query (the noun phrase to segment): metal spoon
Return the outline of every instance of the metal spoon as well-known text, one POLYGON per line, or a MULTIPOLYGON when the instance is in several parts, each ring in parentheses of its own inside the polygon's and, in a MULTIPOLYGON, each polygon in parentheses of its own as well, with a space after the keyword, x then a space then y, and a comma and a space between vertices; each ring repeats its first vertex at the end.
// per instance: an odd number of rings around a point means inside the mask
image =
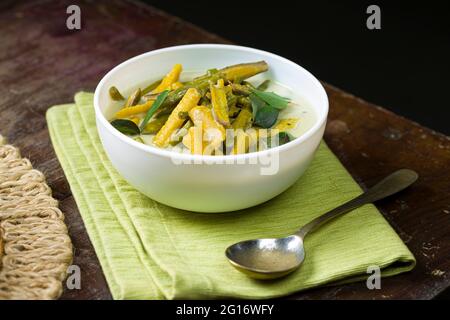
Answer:
POLYGON ((305 257, 303 241, 307 234, 330 220, 361 206, 384 198, 400 191, 404 189, 416 181, 418 177, 417 173, 408 169, 402 169, 393 173, 365 192, 357 197, 307 223, 299 231, 292 235, 283 238, 261 239, 248 240, 237 243, 227 248, 225 254, 231 264, 238 270, 253 278, 262 279, 273 279, 285 276, 298 268, 302 263, 305 257))

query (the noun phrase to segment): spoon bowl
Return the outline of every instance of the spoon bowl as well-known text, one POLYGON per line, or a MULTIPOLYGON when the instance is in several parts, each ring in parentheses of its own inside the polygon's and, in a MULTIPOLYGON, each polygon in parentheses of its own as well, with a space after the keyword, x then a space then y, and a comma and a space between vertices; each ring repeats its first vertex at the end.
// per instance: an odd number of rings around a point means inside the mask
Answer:
POLYGON ((225 253, 231 264, 240 271, 256 279, 274 279, 284 276, 297 269, 304 260, 304 250, 302 238, 296 235, 292 235, 284 238, 258 239, 243 241, 228 247, 225 253))

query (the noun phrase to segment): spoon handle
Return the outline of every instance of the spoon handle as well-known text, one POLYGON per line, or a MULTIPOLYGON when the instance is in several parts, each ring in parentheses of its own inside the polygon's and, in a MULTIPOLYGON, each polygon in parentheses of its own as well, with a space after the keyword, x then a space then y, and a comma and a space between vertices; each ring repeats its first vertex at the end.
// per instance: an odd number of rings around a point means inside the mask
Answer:
POLYGON ((409 186, 417 180, 418 174, 414 171, 407 169, 401 169, 391 174, 374 186, 355 198, 328 212, 314 219, 302 227, 296 234, 302 238, 304 238, 307 233, 316 229, 325 223, 341 215, 359 207, 365 204, 371 203, 396 193, 404 189, 409 186))

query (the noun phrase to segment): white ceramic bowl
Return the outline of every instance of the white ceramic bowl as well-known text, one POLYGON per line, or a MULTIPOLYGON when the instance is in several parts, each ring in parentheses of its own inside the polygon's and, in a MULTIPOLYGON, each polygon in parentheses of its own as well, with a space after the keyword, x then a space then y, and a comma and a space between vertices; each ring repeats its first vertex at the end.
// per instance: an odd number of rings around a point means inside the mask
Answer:
POLYGON ((168 48, 152 51, 130 59, 117 66, 105 75, 96 88, 94 102, 98 132, 105 150, 117 171, 133 186, 142 193, 159 202, 177 208, 199 212, 224 212, 242 209, 260 204, 280 194, 292 185, 303 173, 311 161, 323 135, 328 111, 328 100, 325 90, 317 79, 302 67, 282 57, 264 51, 239 46, 212 44, 196 44, 168 48), (259 60, 265 60, 269 65, 268 76, 298 92, 310 102, 316 114, 317 121, 305 134, 290 142, 275 148, 259 152, 239 155, 209 156, 181 154, 142 144, 120 133, 110 125, 104 114, 110 101, 108 90, 112 85, 125 89, 130 89, 137 85, 154 80, 162 76, 176 63, 181 63, 185 70, 203 70, 259 60))

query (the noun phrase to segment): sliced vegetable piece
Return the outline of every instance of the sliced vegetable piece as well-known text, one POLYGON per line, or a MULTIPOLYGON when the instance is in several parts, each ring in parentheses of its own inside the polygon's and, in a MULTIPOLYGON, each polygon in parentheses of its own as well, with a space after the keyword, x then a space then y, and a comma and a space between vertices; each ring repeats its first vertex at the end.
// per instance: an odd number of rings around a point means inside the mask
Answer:
POLYGON ((237 116, 241 109, 236 106, 236 104, 232 104, 229 108, 229 113, 228 113, 230 118, 233 118, 237 116))
POLYGON ((233 147, 232 154, 244 154, 248 152, 249 142, 249 138, 248 134, 243 131, 242 129, 238 129, 236 132, 235 139, 233 147))
POLYGON ((231 92, 227 94, 227 103, 229 107, 229 108, 234 105, 236 105, 238 98, 238 96, 237 96, 231 92))
POLYGON ((115 113, 115 117, 118 118, 124 118, 132 116, 138 114, 143 113, 148 111, 153 104, 154 102, 153 100, 149 100, 143 104, 137 105, 130 107, 124 108, 115 113))
POLYGON ((153 100, 157 100, 156 99, 160 93, 149 93, 145 95, 142 97, 146 100, 145 101, 153 100))
POLYGON ((187 134, 183 137, 182 142, 191 152, 193 154, 203 154, 203 131, 202 127, 201 127, 194 126, 189 129, 187 134))
POLYGON ((210 84, 211 100, 214 119, 224 126, 229 126, 230 122, 228 114, 228 107, 226 94, 224 86, 224 79, 219 79, 216 85, 210 84))
POLYGON ((139 88, 131 94, 127 100, 126 105, 125 103, 125 108, 131 107, 137 105, 139 102, 141 98, 141 95, 142 93, 140 88, 139 88))
POLYGON ((194 81, 197 82, 206 80, 215 74, 217 74, 219 72, 218 69, 214 68, 207 70, 206 74, 202 75, 203 76, 199 76, 195 78, 194 77, 194 81))
POLYGON ((290 118, 286 119, 282 119, 272 128, 278 130, 281 132, 288 131, 286 130, 294 129, 297 125, 299 121, 299 119, 297 118, 290 118))
POLYGON ((229 66, 219 70, 214 69, 210 70, 205 74, 196 78, 192 82, 185 84, 194 86, 198 89, 202 88, 209 85, 209 81, 215 83, 218 79, 222 78, 228 81, 239 83, 243 80, 253 76, 259 73, 264 72, 268 70, 268 64, 264 61, 259 61, 257 62, 240 64, 229 66))
POLYGON ((168 144, 171 134, 183 124, 185 120, 179 117, 179 112, 187 111, 188 112, 197 105, 201 97, 201 96, 198 90, 194 88, 189 88, 179 103, 172 112, 169 117, 167 121, 164 125, 156 135, 153 141, 156 145, 160 147, 164 147, 168 144))
POLYGON ((181 128, 176 130, 171 136, 170 139, 170 143, 171 145, 175 145, 181 142, 183 138, 187 133, 188 135, 188 131, 193 125, 192 121, 188 120, 181 128))
POLYGON ((140 132, 139 128, 133 121, 126 119, 116 119, 111 122, 111 125, 115 128, 120 132, 127 135, 136 135, 140 134, 140 132))
POLYGON ((259 135, 259 131, 262 129, 257 130, 253 128, 250 128, 245 131, 247 135, 248 139, 248 143, 249 145, 247 150, 247 154, 249 152, 254 152, 258 151, 258 145, 259 135))
POLYGON ((167 97, 159 109, 158 114, 170 114, 186 93, 189 88, 185 86, 176 90, 170 91, 167 97))
POLYGON ((202 98, 200 100, 199 105, 201 105, 209 107, 211 106, 211 103, 209 99, 207 98, 205 97, 207 96, 202 96, 202 98))
POLYGON ((233 93, 234 93, 241 96, 248 96, 252 93, 252 89, 249 87, 245 85, 239 84, 234 84, 234 83, 230 86, 232 86, 232 89, 233 93))
POLYGON ((170 72, 165 76, 161 82, 153 91, 153 93, 158 93, 163 91, 169 89, 172 84, 178 81, 180 74, 182 70, 182 65, 180 64, 175 64, 170 72))
POLYGON ((169 116, 170 115, 164 115, 148 122, 144 129, 143 131, 142 129, 142 134, 155 134, 160 130, 167 120, 169 116))
POLYGON ((245 109, 242 109, 239 113, 237 117, 232 124, 232 128, 236 130, 237 129, 244 129, 248 128, 251 123, 252 117, 252 113, 249 111, 245 109))
POLYGON ((140 118, 138 117, 130 117, 129 121, 130 120, 135 123, 135 124, 139 126, 140 118))
POLYGON ((171 90, 175 90, 180 88, 184 86, 183 83, 182 83, 178 81, 174 83, 170 86, 170 87, 171 90))
POLYGON ((111 86, 109 89, 109 94, 112 100, 116 101, 120 101, 125 99, 118 89, 114 86, 111 86))
POLYGON ((268 64, 264 61, 258 61, 258 62, 238 64, 237 65, 229 66, 219 70, 219 73, 223 74, 225 78, 229 81, 234 81, 240 79, 246 79, 260 73, 268 70, 268 64))
MULTIPOLYGON (((197 78, 190 82, 184 84, 184 86, 178 89, 171 91, 165 102, 163 104, 160 109, 160 112, 165 113, 170 113, 176 105, 181 99, 185 93, 189 88, 195 88, 200 91, 204 98, 204 92, 209 89, 210 82, 215 83, 221 78, 226 78, 224 74, 220 72, 211 73, 197 78)), ((224 69, 234 67, 231 66, 224 69)))
POLYGON ((251 100, 247 97, 238 97, 237 104, 243 108, 251 111, 252 109, 252 105, 251 100))
POLYGON ((219 123, 214 119, 212 114, 211 109, 203 106, 196 106, 188 113, 191 119, 196 127, 202 127, 204 134, 204 140, 208 141, 212 141, 217 139, 221 141, 225 140, 225 128, 219 123))
POLYGON ((203 128, 198 126, 194 126, 188 129, 188 133, 183 137, 182 142, 191 152, 193 154, 213 155, 214 154, 223 154, 223 147, 221 139, 204 140, 205 134, 203 128))
POLYGON ((179 112, 178 116, 180 117, 178 118, 184 119, 184 120, 189 118, 189 116, 188 112, 184 111, 180 111, 182 112, 179 112))
MULTIPOLYGON (((230 94, 232 94, 232 89, 231 85, 225 85, 223 82, 223 87, 225 92, 228 98, 229 93, 230 94)), ((219 79, 219 81, 224 81, 223 79, 219 79)))
POLYGON ((254 85, 251 83, 245 80, 244 82, 243 80, 241 84, 246 86, 252 89, 256 89, 254 85))

